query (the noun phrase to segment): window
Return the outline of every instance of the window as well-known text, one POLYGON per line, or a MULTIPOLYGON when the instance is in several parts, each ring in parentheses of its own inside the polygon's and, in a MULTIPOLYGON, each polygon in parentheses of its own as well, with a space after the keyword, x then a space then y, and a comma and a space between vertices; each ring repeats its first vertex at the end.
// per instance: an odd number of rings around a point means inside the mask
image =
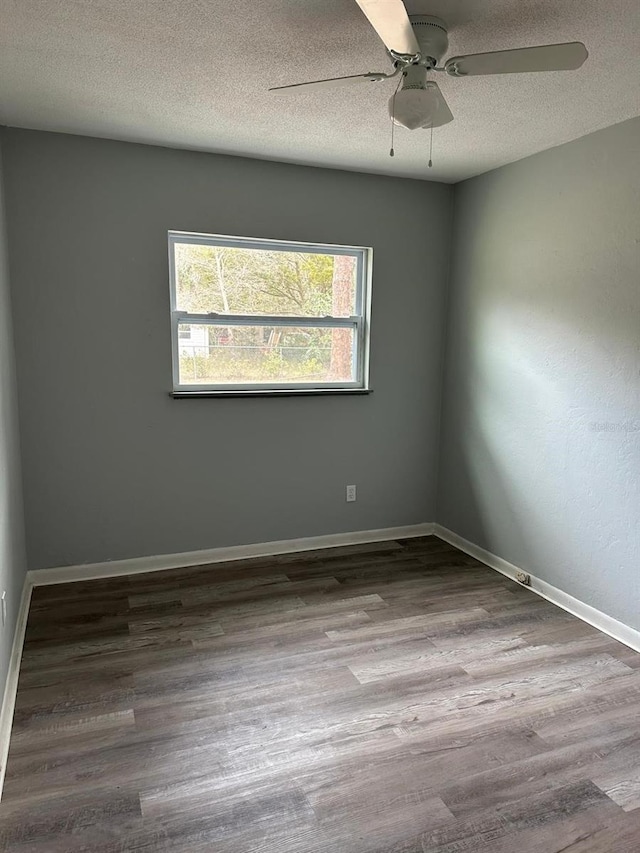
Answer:
POLYGON ((238 393, 326 391, 355 391, 368 389, 368 291, 372 250, 367 248, 300 243, 176 232, 169 232, 169 254, 172 324, 173 377, 174 393, 238 393))

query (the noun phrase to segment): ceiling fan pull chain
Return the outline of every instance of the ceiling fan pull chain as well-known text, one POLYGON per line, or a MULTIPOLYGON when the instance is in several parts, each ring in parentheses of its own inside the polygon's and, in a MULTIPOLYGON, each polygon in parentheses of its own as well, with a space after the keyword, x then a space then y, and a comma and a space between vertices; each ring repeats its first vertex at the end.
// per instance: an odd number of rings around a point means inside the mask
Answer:
POLYGON ((389 155, 390 157, 394 157, 395 154, 394 149, 394 133, 395 123, 394 119, 395 113, 395 98, 403 78, 406 75, 403 73, 400 77, 393 94, 392 98, 391 121, 391 145, 389 155))
POLYGON ((432 161, 433 139, 433 123, 431 124, 430 133, 430 150, 428 166, 431 169, 433 164, 432 161))

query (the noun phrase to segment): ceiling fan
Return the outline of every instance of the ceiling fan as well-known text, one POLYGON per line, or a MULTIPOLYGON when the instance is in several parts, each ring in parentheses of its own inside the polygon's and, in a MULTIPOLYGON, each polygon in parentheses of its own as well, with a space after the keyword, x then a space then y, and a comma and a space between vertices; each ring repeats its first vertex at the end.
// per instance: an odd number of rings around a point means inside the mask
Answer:
POLYGON ((448 50, 448 34, 446 24, 438 18, 425 15, 408 15, 402 0, 355 0, 385 45, 394 67, 390 73, 372 72, 274 87, 268 90, 278 92, 295 90, 304 87, 321 87, 363 82, 379 82, 400 76, 398 88, 389 101, 389 112, 394 123, 411 130, 441 126, 453 120, 453 116, 436 82, 426 78, 429 72, 444 72, 455 78, 483 75, 530 72, 574 70, 582 66, 589 53, 581 41, 451 57, 441 65, 437 65, 448 50))

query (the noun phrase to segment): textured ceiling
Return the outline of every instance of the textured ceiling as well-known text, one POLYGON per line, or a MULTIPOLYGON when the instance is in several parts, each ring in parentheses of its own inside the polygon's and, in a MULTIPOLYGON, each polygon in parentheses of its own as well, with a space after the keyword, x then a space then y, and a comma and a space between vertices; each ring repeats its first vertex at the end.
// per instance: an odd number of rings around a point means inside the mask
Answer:
POLYGON ((369 84, 332 90, 269 94, 266 87, 322 77, 387 69, 389 64, 380 41, 353 0, 12 0, 0 0, 0 123, 325 166, 446 181, 460 180, 640 114, 640 2, 629 0, 407 0, 408 12, 439 15, 450 27, 450 55, 573 40, 584 41, 591 54, 581 71, 458 79, 436 76, 455 116, 455 122, 434 131, 434 169, 428 170, 428 131, 396 130, 395 159, 388 156, 390 126, 386 105, 395 83, 369 84))

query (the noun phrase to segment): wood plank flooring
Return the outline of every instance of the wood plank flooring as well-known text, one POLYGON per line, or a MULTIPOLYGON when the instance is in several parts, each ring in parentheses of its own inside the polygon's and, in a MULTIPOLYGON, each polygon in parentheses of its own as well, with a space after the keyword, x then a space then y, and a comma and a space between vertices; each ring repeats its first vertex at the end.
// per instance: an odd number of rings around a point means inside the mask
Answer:
POLYGON ((34 591, 21 670, 4 796, 0 806, 0 850, 11 853, 367 853, 638 853, 640 849, 640 656, 439 540, 426 538, 40 588, 34 591))

